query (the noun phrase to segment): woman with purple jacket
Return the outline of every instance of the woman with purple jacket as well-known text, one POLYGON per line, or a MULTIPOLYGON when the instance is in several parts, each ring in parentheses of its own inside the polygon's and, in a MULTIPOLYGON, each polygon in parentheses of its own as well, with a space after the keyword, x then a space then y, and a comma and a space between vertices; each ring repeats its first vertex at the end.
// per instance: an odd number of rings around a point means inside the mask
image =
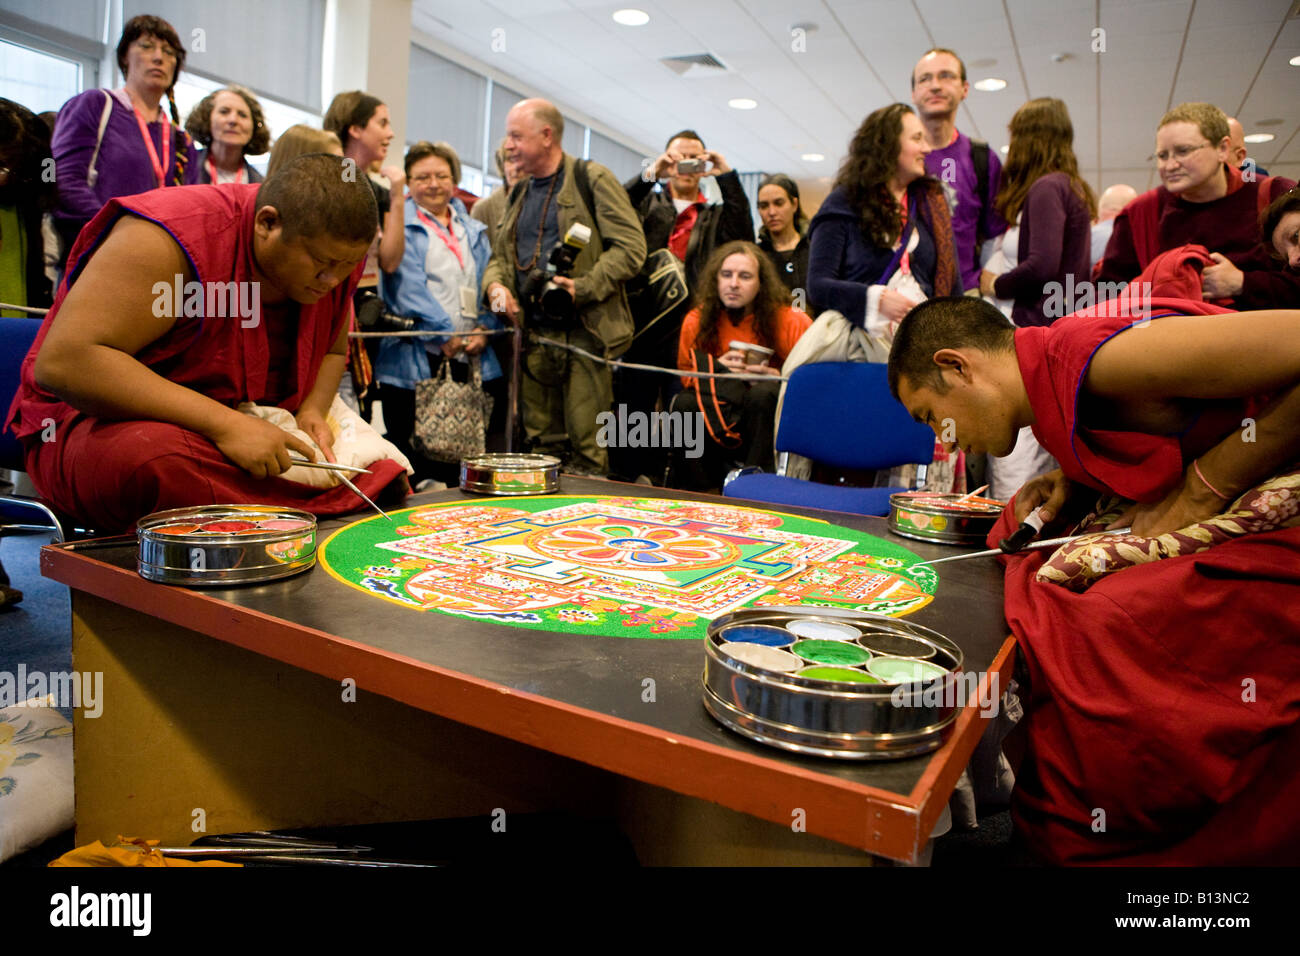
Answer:
MULTIPOLYGON (((1044 326, 1076 310, 1073 290, 1088 286, 1090 275, 1091 220, 1096 214, 1096 198, 1090 186, 1080 177, 1073 147, 1073 129, 1065 103, 1056 98, 1037 98, 1020 107, 1009 122, 1010 146, 994 208, 1009 225, 986 269, 981 272, 980 289, 983 296, 1011 301, 1010 318, 1017 327, 1044 326)), ((1031 479, 1057 468, 1057 462, 1037 443, 1030 428, 1022 429, 1012 452, 1004 457, 988 457, 988 474, 991 496, 1005 501, 1031 479)))
POLYGON ((1080 177, 1073 147, 1073 127, 1065 104, 1060 99, 1047 97, 1030 100, 1017 110, 1009 123, 1010 145, 994 207, 1011 227, 1002 238, 1001 249, 1010 268, 999 275, 986 269, 981 275, 981 294, 1014 301, 1010 319, 1018 326, 1042 326, 1076 310, 1066 301, 1071 289, 1082 288, 1090 279, 1090 228, 1098 206, 1092 188, 1080 177))
POLYGON ((70 99, 59 112, 52 143, 59 198, 54 217, 66 256, 80 230, 110 198, 145 192, 161 186, 182 185, 195 158, 193 144, 181 124, 172 92, 186 55, 173 25, 154 15, 133 16, 125 27, 117 47, 117 62, 125 78, 125 86, 115 90, 90 89, 70 99), (166 95, 170 110, 164 111, 160 102, 166 95))

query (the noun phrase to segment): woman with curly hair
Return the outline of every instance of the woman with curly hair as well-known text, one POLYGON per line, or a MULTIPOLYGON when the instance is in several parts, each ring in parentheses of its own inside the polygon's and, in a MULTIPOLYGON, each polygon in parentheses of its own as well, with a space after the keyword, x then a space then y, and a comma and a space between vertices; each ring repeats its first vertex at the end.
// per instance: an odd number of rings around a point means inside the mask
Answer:
POLYGON ((252 92, 241 86, 233 85, 209 94, 198 103, 187 118, 186 129, 193 138, 204 146, 189 174, 188 182, 200 184, 225 183, 258 183, 264 178, 247 161, 247 156, 262 155, 269 147, 271 138, 260 103, 252 92))
MULTIPOLYGON (((811 326, 811 318, 790 306, 790 295, 769 258, 754 243, 740 240, 726 243, 712 254, 701 273, 696 306, 683 320, 678 349, 678 367, 684 370, 711 370, 770 376, 772 380, 751 382, 746 387, 728 389, 736 406, 733 425, 722 434, 702 435, 701 454, 690 458, 689 449, 677 448, 673 451, 671 479, 675 486, 697 490, 718 489, 727 472, 738 465, 753 465, 772 470, 775 409, 780 387, 779 370, 801 335, 811 326), (770 359, 762 360, 753 352, 732 347, 732 343, 745 343, 773 351, 770 359)), ((674 399, 673 411, 696 414, 705 403, 713 404, 711 379, 685 379, 686 388, 674 399)))
POLYGON ((126 82, 116 90, 88 90, 69 99, 59 112, 52 143, 59 202, 53 217, 67 254, 80 230, 109 199, 145 192, 163 186, 184 185, 195 157, 193 144, 182 127, 172 91, 187 57, 174 26, 159 17, 141 14, 127 21, 116 49, 117 62, 126 82), (168 101, 168 109, 161 108, 164 95, 168 101))
POLYGON ((823 309, 834 309, 875 337, 888 341, 907 311, 927 297, 962 293, 950 215, 943 188, 938 181, 925 175, 925 157, 930 151, 923 125, 909 106, 897 102, 870 113, 855 133, 833 189, 810 224, 809 297, 823 309))

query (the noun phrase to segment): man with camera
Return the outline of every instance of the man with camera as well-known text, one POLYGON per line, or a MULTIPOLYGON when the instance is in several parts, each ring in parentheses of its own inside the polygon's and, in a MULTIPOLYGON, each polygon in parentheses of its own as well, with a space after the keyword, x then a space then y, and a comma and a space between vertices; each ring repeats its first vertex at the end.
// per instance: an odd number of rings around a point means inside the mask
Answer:
MULTIPOLYGON (((753 241, 755 233, 750 206, 739 177, 719 151, 707 149, 698 133, 687 128, 668 138, 663 154, 648 162, 642 174, 628 181, 624 187, 640 218, 649 254, 645 268, 629 287, 637 335, 626 356, 631 362, 674 368, 682 320, 689 307, 703 268, 716 248, 736 240, 753 241), (713 176, 723 198, 710 203, 700 189, 701 180, 713 176), (685 294, 680 294, 682 279, 671 275, 669 254, 676 260, 678 276, 684 275, 685 294)), ((667 409, 678 389, 678 378, 644 371, 621 370, 615 385, 616 400, 631 411, 654 412, 658 404, 667 409)), ((615 456, 614 471, 628 478, 643 474, 655 477, 664 475, 667 458, 659 449, 626 449, 615 456)))
POLYGON ((566 155, 562 150, 563 117, 550 102, 533 98, 518 103, 506 117, 506 156, 519 164, 526 180, 514 188, 484 276, 485 297, 490 310, 529 330, 521 389, 525 435, 535 450, 555 454, 566 433, 572 452, 564 466, 568 472, 604 475, 608 473, 608 453, 598 444, 596 415, 613 405, 610 367, 569 350, 536 342, 538 335, 609 358, 626 348, 634 328, 621 283, 637 274, 645 258, 645 240, 635 212, 615 176, 603 166, 566 155))

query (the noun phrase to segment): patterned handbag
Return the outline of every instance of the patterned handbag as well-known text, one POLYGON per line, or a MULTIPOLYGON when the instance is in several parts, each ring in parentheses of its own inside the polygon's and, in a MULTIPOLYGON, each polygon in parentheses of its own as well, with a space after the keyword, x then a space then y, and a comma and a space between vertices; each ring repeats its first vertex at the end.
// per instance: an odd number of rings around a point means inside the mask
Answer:
POLYGON ((431 459, 453 463, 485 451, 485 435, 491 416, 493 400, 482 388, 480 356, 471 356, 470 361, 470 382, 458 383, 451 376, 451 360, 444 359, 438 377, 417 382, 415 390, 415 422, 413 444, 420 453, 431 459))

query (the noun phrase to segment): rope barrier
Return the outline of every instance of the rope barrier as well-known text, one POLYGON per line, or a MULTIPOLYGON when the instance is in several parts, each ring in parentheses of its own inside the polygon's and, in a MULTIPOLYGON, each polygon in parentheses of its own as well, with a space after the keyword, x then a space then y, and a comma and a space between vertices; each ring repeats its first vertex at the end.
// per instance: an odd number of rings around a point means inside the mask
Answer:
POLYGON ((48 309, 30 307, 7 303, 0 302, 0 310, 10 309, 24 312, 35 315, 43 316, 49 313, 48 309))

